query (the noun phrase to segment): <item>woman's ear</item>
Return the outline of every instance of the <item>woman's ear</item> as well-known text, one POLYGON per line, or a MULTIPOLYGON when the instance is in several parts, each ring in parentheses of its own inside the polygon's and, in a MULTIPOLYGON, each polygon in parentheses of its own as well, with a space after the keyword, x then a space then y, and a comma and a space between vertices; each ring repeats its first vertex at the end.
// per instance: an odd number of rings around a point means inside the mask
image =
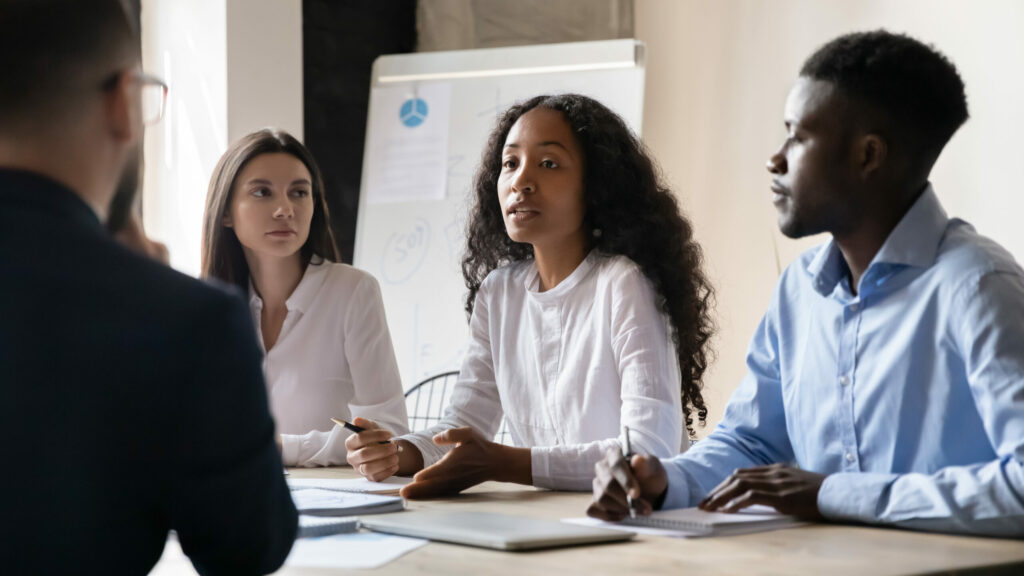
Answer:
POLYGON ((226 212, 222 219, 222 225, 227 228, 233 228, 233 222, 230 213, 226 212))

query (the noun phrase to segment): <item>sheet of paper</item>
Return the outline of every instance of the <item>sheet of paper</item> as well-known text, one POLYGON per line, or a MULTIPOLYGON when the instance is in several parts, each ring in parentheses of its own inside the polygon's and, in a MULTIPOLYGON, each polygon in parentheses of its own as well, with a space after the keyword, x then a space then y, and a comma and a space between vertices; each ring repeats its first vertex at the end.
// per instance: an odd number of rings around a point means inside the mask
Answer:
POLYGON ((447 83, 425 83, 412 86, 373 87, 371 97, 372 104, 368 124, 368 150, 366 201, 370 204, 443 200, 446 195, 448 163, 448 138, 450 111, 451 85, 447 83))
POLYGON ((402 487, 412 482, 412 477, 392 477, 379 482, 374 482, 361 478, 342 479, 332 478, 291 478, 287 480, 290 488, 318 488, 326 490, 332 490, 352 492, 361 492, 375 494, 397 494, 402 487))
POLYGON ((426 544, 428 540, 373 533, 346 534, 317 538, 301 539, 296 541, 285 563, 290 567, 355 568, 366 569, 379 567, 409 552, 426 544))
POLYGON ((587 517, 579 517, 577 518, 568 518, 562 519, 562 522, 573 524, 617 530, 664 537, 687 538, 693 538, 701 536, 698 533, 680 530, 674 530, 652 527, 627 525, 613 522, 608 522, 593 518, 587 517))

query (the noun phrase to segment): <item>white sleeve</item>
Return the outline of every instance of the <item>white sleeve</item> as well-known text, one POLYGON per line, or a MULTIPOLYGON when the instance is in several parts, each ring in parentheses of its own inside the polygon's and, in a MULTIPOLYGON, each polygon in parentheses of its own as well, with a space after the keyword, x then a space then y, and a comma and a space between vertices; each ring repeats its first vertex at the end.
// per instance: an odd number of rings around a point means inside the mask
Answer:
MULTIPOLYGON (((408 432, 408 423, 404 395, 378 283, 367 273, 358 282, 354 291, 343 322, 344 338, 344 352, 352 377, 354 393, 348 407, 352 416, 366 418, 397 435, 408 432)), ((330 466, 347 464, 345 439, 352 433, 336 425, 331 431, 313 431, 300 435, 282 435, 282 456, 287 466, 330 466)))

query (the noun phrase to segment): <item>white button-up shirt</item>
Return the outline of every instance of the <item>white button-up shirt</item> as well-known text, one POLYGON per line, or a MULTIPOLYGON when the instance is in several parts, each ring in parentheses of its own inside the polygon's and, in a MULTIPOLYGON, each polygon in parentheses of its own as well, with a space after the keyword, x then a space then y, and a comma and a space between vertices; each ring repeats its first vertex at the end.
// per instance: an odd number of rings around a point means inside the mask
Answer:
POLYGON ((664 457, 677 454, 683 446, 680 375, 674 346, 670 338, 666 317, 658 310, 654 291, 638 266, 626 257, 601 255, 594 250, 570 276, 550 291, 539 292, 539 274, 533 261, 521 262, 495 270, 485 279, 476 297, 471 322, 471 342, 443 421, 433 428, 403 437, 419 447, 426 466, 438 461, 449 449, 432 444, 431 437, 442 430, 468 425, 493 438, 504 413, 514 446, 531 447, 533 485, 555 489, 590 490, 595 464, 609 447, 619 447, 621 425, 629 425, 633 451, 664 457))
POLYGON ((346 464, 345 440, 350 432, 330 422, 332 417, 348 420, 358 416, 373 420, 396 434, 408 432, 407 416, 402 387, 378 284, 370 274, 344 264, 324 262, 308 265, 299 284, 286 302, 288 312, 277 341, 267 353, 262 340, 261 322, 262 300, 250 288, 250 305, 261 348, 265 351, 264 364, 270 406, 282 439, 282 458, 286 466, 325 466, 346 464))

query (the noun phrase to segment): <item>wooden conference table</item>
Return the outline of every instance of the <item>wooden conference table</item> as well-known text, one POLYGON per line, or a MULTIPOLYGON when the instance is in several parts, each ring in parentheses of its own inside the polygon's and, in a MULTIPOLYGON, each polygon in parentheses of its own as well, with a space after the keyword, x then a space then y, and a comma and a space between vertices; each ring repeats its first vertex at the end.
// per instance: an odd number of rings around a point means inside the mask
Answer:
MULTIPOLYGON (((632 542, 529 552, 504 552, 432 542, 376 570, 357 570, 348 572, 387 575, 534 575, 568 576, 577 574, 600 575, 662 574, 711 576, 716 575, 770 575, 823 574, 841 576, 928 574, 987 574, 1024 575, 1024 541, 927 534, 900 530, 836 525, 812 525, 798 528, 723 538, 681 539, 640 535, 632 542)), ((545 491, 517 485, 489 482, 466 491, 458 497, 425 501, 407 501, 408 510, 435 509, 484 511, 552 519, 584 516, 590 494, 545 491)), ((291 469, 292 478, 356 478, 351 467, 322 469, 291 469)), ((285 567, 275 574, 286 576, 308 576, 346 573, 334 570, 285 567)), ((154 573, 159 575, 166 566, 158 565, 154 573)))

